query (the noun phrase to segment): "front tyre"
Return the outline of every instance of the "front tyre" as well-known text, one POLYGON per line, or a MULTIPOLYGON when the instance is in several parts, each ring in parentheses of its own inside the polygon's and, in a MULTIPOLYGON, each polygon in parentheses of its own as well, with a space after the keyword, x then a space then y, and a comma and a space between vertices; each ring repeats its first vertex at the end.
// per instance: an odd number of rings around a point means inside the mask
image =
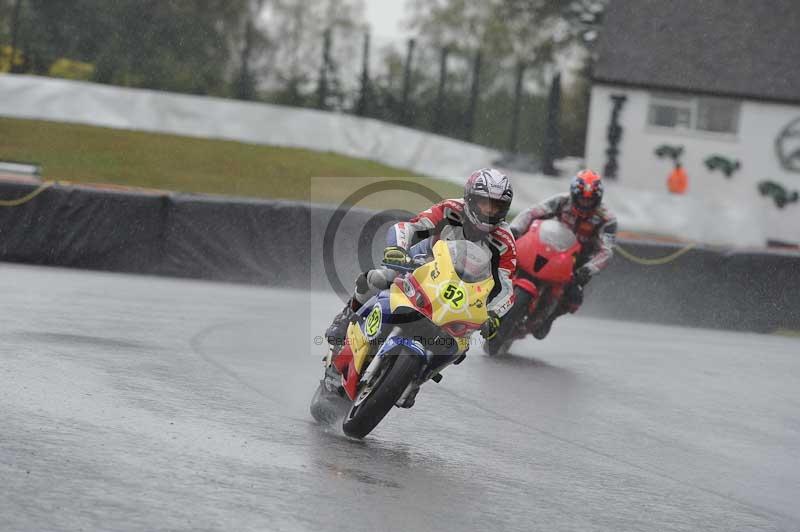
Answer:
POLYGON ((489 356, 501 355, 507 352, 514 340, 513 335, 515 329, 520 320, 524 318, 528 310, 532 297, 529 292, 520 288, 515 288, 515 300, 514 305, 501 319, 501 323, 498 331, 495 337, 484 342, 484 350, 489 356))
POLYGON ((348 436, 356 438, 363 438, 372 431, 391 409, 400 398, 403 392, 418 374, 424 365, 424 361, 421 357, 407 349, 401 348, 399 353, 383 363, 379 374, 375 376, 373 382, 366 384, 364 389, 360 392, 343 422, 343 430, 348 436))

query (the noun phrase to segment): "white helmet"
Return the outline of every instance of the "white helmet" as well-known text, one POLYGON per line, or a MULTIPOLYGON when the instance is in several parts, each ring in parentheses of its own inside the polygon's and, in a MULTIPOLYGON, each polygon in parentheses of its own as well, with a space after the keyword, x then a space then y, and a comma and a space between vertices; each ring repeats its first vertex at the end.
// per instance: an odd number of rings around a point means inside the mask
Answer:
POLYGON ((513 190, 509 177, 495 169, 480 169, 473 173, 469 178, 465 186, 464 197, 464 212, 468 221, 479 231, 487 233, 496 228, 505 218, 508 213, 513 197, 513 190))

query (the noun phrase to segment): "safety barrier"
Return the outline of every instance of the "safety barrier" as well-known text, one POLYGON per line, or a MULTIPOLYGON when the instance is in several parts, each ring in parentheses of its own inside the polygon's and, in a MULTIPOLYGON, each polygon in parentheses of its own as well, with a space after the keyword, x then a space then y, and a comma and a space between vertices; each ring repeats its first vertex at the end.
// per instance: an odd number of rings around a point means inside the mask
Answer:
MULTIPOLYGON (((376 253, 380 243, 366 238, 389 226, 391 215, 356 209, 349 211, 334 234, 326 234, 337 208, 300 202, 255 200, 160 193, 143 193, 48 184, 43 187, 25 184, 0 183, 0 236, 0 260, 13 262, 328 290, 334 277, 346 289, 370 257, 359 257, 359 251, 372 244, 376 253), (323 259, 326 242, 331 242, 332 255, 323 259)), ((580 313, 628 320, 766 332, 779 329, 800 330, 800 291, 795 288, 800 275, 800 254, 789 252, 740 252, 627 241, 608 269, 587 287, 587 302, 580 313), (625 255, 640 259, 633 263, 625 255)))
POLYGON ((621 256, 616 257, 606 272, 588 287, 585 309, 588 313, 615 318, 682 325, 766 332, 782 328, 800 330, 800 291, 794 289, 800 272, 800 255, 793 252, 751 252, 635 242, 626 242, 623 247, 638 257, 662 257, 682 253, 672 261, 657 265, 646 265, 628 260, 621 256))

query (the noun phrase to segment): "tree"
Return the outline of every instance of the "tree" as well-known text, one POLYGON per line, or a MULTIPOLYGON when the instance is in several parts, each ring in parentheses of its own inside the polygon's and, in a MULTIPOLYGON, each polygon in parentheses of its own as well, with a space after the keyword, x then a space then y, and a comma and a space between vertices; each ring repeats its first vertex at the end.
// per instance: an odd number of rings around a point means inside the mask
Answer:
POLYGON ((324 35, 330 28, 332 44, 331 57, 325 73, 329 86, 329 92, 333 101, 326 107, 339 108, 354 103, 347 100, 342 89, 344 72, 349 68, 348 77, 355 88, 357 78, 358 58, 365 29, 363 0, 327 0, 323 2, 309 2, 305 0, 272 0, 266 7, 265 20, 273 47, 269 55, 269 75, 267 83, 275 90, 274 99, 279 103, 294 105, 310 105, 319 80, 322 63, 324 35))
POLYGON ((95 64, 94 79, 99 82, 202 94, 227 94, 233 53, 229 36, 235 34, 244 17, 249 14, 247 0, 119 0, 111 2, 103 0, 25 0, 23 24, 25 31, 20 44, 28 60, 27 71, 45 75, 54 61, 65 57, 95 64))
POLYGON ((238 77, 235 82, 234 91, 235 97, 245 100, 252 100, 256 98, 257 77, 254 71, 254 61, 258 55, 263 57, 264 52, 269 47, 269 42, 265 32, 259 29, 259 19, 264 7, 264 0, 249 0, 247 4, 248 9, 244 17, 240 49, 240 63, 238 77))
POLYGON ((454 52, 469 52, 481 47, 489 55, 505 55, 510 49, 510 42, 503 30, 505 24, 500 15, 501 0, 486 0, 478 3, 468 0, 414 0, 412 4, 412 13, 409 25, 429 44, 439 48, 448 47, 454 52))
MULTIPOLYGON (((523 88, 525 93, 521 98, 522 115, 527 123, 520 130, 520 143, 523 150, 532 148, 536 152, 540 152, 544 115, 530 116, 544 108, 542 97, 556 72, 566 65, 582 65, 597 35, 597 28, 608 0, 486 0, 482 2, 463 0, 414 0, 409 26, 418 33, 420 41, 433 48, 446 47, 466 58, 480 49, 484 56, 482 78, 481 107, 476 128, 477 140, 498 146, 496 122, 510 123, 515 110, 506 102, 513 101, 518 68, 524 68, 523 88), (486 139, 486 131, 495 131, 490 139, 486 139)), ((588 85, 581 78, 588 75, 588 70, 579 67, 566 75, 575 87, 567 85, 565 104, 572 106, 561 113, 562 131, 570 137, 562 145, 571 152, 581 146, 586 117, 584 98, 588 85)), ((465 61, 454 70, 448 96, 450 102, 458 102, 466 88, 459 80, 466 79, 463 72, 465 61)), ((426 70, 428 80, 434 79, 434 66, 430 60, 426 70)), ((458 131, 458 125, 452 125, 451 131, 458 131)), ((500 137, 507 139, 508 133, 501 133, 500 137)))
POLYGON ((589 61, 587 61, 579 76, 575 80, 566 90, 562 98, 561 113, 561 139, 562 155, 582 156, 585 152, 586 129, 587 127, 591 86, 589 74, 589 61))
POLYGON ((410 25, 423 39, 436 48, 446 46, 456 52, 471 53, 480 48, 487 57, 516 64, 521 60, 530 66, 542 65, 552 60, 552 52, 563 39, 564 29, 560 15, 563 2, 556 0, 541 1, 531 0, 486 0, 482 2, 473 2, 469 0, 414 0, 410 25))
POLYGON ((13 14, 17 0, 0 0, 0 43, 5 44, 10 44, 14 21, 13 20, 13 14))
POLYGON ((534 33, 536 27, 544 22, 548 26, 552 26, 554 22, 562 24, 560 31, 567 33, 558 37, 558 41, 569 41, 578 42, 581 46, 594 41, 597 35, 597 31, 610 0, 573 0, 569 2, 558 0, 501 0, 502 8, 502 16, 511 23, 530 28, 534 33))
POLYGON ((0 0, 0 72, 15 71, 18 66, 19 57, 18 48, 18 39, 20 27, 21 3, 22 0, 0 0))

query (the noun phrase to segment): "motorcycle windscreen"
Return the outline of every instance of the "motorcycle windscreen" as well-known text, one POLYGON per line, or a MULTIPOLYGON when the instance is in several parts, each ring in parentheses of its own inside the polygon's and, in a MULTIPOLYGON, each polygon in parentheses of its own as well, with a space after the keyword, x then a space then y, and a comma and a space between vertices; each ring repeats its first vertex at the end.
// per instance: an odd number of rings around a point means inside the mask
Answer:
POLYGON ((550 247, 559 252, 563 252, 567 251, 575 245, 577 241, 573 232, 566 226, 560 222, 555 220, 545 220, 540 224, 538 234, 540 242, 550 247))
POLYGON ((478 245, 470 241, 464 240, 454 240, 447 243, 454 268, 460 279, 467 283, 475 283, 483 281, 492 276, 491 265, 491 257, 488 252, 478 245))

